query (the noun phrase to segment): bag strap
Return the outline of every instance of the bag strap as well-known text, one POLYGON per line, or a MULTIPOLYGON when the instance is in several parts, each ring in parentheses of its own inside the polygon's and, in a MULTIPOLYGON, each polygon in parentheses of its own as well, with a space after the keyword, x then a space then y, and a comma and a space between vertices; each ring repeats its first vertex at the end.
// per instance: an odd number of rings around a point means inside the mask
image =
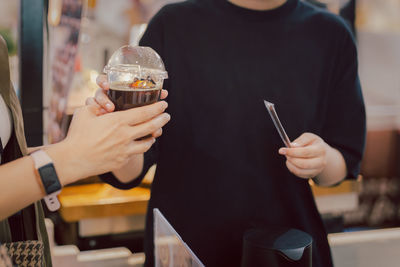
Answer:
MULTIPOLYGON (((20 104, 17 96, 10 79, 10 73, 8 51, 6 43, 0 34, 0 93, 4 100, 4 101, 11 111, 13 119, 13 122, 16 140, 19 148, 22 155, 27 155, 27 147, 24 130, 24 126, 22 112, 20 104)), ((36 232, 38 240, 44 242, 46 252, 49 252, 47 237, 45 230, 44 221, 44 216, 40 201, 34 203, 33 214, 29 212, 22 212, 24 217, 30 217, 30 218, 23 218, 25 224, 31 220, 28 220, 34 215, 36 222, 36 232)), ((51 262, 51 259, 46 259, 46 262, 51 262)), ((31 205, 30 207, 24 210, 32 209, 31 205)))
POLYGON ((0 35, 0 92, 6 104, 10 108, 13 118, 14 128, 20 149, 23 155, 27 155, 27 146, 24 131, 24 127, 22 113, 18 98, 12 85, 10 78, 10 71, 9 64, 8 51, 6 43, 4 39, 0 35))

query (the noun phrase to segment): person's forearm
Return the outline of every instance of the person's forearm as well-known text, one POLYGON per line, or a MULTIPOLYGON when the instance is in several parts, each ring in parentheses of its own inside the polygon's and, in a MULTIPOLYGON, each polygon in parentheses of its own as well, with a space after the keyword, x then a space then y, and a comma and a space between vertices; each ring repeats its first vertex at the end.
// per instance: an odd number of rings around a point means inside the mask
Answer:
POLYGON ((132 156, 128 163, 123 167, 118 170, 113 171, 114 176, 121 182, 123 183, 127 183, 132 181, 135 179, 142 173, 144 161, 144 156, 143 154, 140 154, 132 156))
POLYGON ((44 197, 44 192, 37 180, 34 170, 34 164, 31 157, 28 156, 1 166, 0 167, 0 171, 1 175, 0 180, 0 187, 2 192, 0 195, 0 220, 4 219, 32 203, 44 197))
POLYGON ((318 185, 323 186, 329 186, 334 185, 342 181, 346 177, 347 173, 347 167, 344 159, 341 153, 336 149, 329 146, 326 157, 327 162, 325 167, 323 171, 313 179, 318 185))
MULTIPOLYGON (((0 220, 4 219, 34 202, 42 199, 45 195, 44 189, 39 178, 35 172, 33 159, 29 156, 26 156, 22 158, 0 166, 0 186, 1 190, 0 199, 0 220)), ((63 144, 59 144, 51 147, 44 147, 44 149, 50 156, 53 159, 54 165, 60 181, 63 186, 79 178, 77 171, 78 169, 73 158, 67 152, 63 144)))

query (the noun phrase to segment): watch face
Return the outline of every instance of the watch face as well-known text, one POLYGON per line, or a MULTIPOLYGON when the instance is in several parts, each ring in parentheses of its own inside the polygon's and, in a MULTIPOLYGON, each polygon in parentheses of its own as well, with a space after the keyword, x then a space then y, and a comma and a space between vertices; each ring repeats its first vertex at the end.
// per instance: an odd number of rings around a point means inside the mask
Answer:
POLYGON ((57 191, 61 189, 61 185, 60 183, 53 164, 49 162, 49 164, 43 166, 38 169, 41 179, 47 195, 48 195, 57 191))

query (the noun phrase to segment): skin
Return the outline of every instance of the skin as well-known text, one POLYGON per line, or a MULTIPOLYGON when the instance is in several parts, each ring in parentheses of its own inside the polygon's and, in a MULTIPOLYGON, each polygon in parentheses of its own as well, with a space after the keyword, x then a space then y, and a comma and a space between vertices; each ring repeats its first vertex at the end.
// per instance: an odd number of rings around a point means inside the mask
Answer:
MULTIPOLYGON (((100 75, 97 79, 97 83, 101 88, 98 89, 94 97, 88 98, 85 103, 90 106, 94 106, 98 110, 100 114, 104 114, 115 111, 115 106, 109 99, 107 95, 107 91, 109 90, 109 85, 107 79, 105 75, 100 75)), ((117 179, 124 183, 127 183, 137 178, 142 172, 144 160, 144 157, 143 153, 132 155, 125 165, 118 169, 114 169, 113 173, 117 179)), ((161 128, 153 133, 153 137, 161 136, 162 132, 161 128)), ((162 90, 161 95, 161 99, 165 99, 168 95, 168 93, 166 90, 162 90)))
POLYGON ((325 142, 319 136, 312 133, 304 133, 291 144, 291 148, 283 148, 279 149, 279 154, 286 156, 286 165, 290 172, 291 172, 298 177, 306 179, 311 178, 320 186, 329 186, 337 184, 345 178, 347 173, 347 169, 345 161, 341 153, 336 149, 332 147, 325 142))
MULTIPOLYGON (((329 186, 337 184, 345 178, 347 173, 347 167, 342 154, 336 149, 327 144, 322 138, 315 134, 311 133, 304 133, 291 143, 291 148, 280 148, 278 153, 286 157, 286 165, 289 171, 300 178, 307 179, 312 178, 317 185, 325 186, 329 186)), ((126 182, 136 178, 142 172, 143 160, 143 155, 134 155, 128 164, 118 171, 114 171, 115 176, 121 181, 126 182)), ((108 98, 106 94, 109 87, 108 87, 105 75, 98 77, 98 83, 101 88, 97 92, 95 98, 88 101, 88 104, 96 105, 101 109, 103 113, 114 111, 114 106, 108 98)), ((229 0, 231 3, 244 8, 256 10, 267 10, 276 8, 284 4, 288 0, 229 0)))
MULTIPOLYGON (((125 165, 136 155, 141 155, 150 148, 155 141, 155 136, 160 136, 160 130, 170 119, 170 115, 164 112, 168 105, 165 100, 151 105, 119 112, 110 113, 99 117, 101 111, 94 106, 88 106, 78 109, 75 113, 67 137, 59 143, 42 147, 52 159, 61 184, 65 185, 87 177, 118 169, 125 165), (137 141, 138 138, 153 134, 153 136, 143 140, 137 141)), ((45 195, 42 185, 35 173, 33 160, 29 155, 0 166, 0 187, 3 191, 0 195, 0 220, 4 219, 34 202, 42 199, 45 195)))

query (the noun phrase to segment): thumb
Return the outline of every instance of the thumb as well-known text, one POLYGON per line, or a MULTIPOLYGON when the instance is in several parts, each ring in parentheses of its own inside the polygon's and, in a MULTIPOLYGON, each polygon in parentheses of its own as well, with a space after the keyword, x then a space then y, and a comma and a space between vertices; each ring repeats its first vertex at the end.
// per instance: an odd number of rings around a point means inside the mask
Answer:
POLYGON ((292 147, 302 147, 306 146, 310 144, 315 140, 317 136, 311 133, 303 133, 301 136, 294 140, 291 144, 292 147))

